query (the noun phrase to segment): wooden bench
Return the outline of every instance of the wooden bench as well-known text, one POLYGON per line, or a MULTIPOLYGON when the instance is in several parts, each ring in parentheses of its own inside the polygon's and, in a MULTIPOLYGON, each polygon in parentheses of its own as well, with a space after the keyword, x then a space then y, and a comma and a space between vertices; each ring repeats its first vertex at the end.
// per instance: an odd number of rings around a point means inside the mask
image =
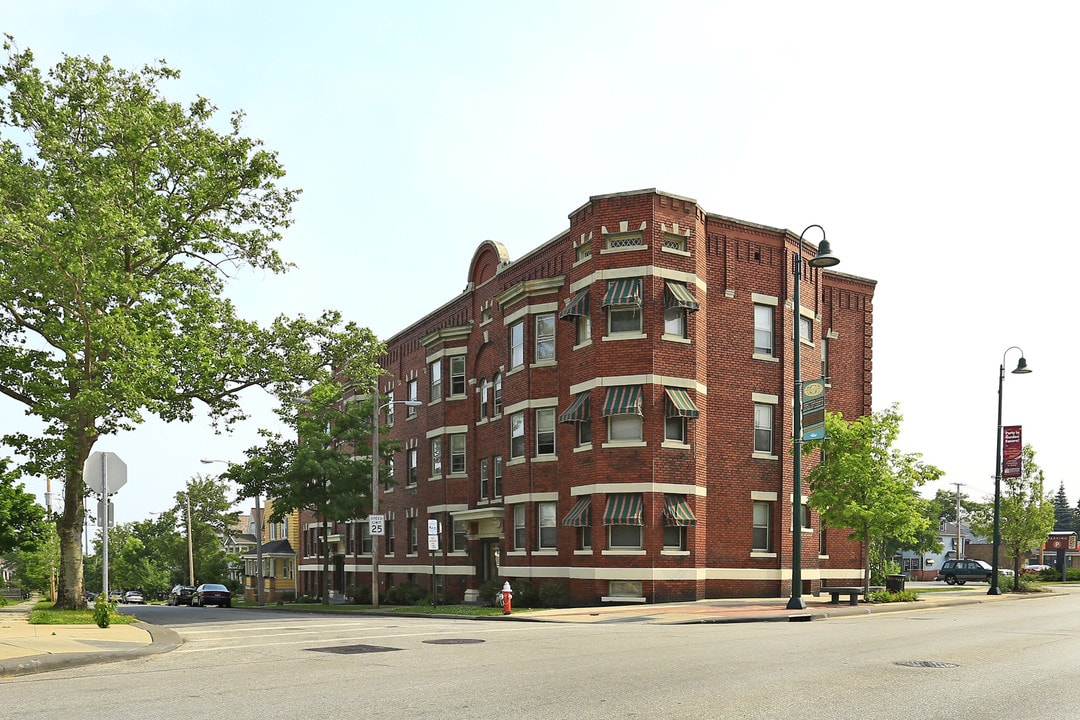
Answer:
POLYGON ((850 587, 822 587, 820 593, 828 593, 831 597, 831 604, 839 604, 839 599, 841 595, 846 595, 849 599, 849 605, 857 605, 859 597, 867 593, 867 589, 864 587, 848 586, 850 587))

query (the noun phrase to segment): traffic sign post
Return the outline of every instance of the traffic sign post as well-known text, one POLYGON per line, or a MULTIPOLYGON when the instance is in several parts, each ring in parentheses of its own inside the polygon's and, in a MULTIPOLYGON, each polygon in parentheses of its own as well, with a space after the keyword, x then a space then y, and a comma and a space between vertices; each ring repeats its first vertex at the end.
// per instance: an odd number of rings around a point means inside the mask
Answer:
POLYGON ((93 452, 84 463, 83 482, 96 493, 104 509, 99 508, 99 519, 102 529, 102 588, 106 601, 109 599, 109 583, 108 532, 112 517, 112 503, 108 499, 127 483, 127 466, 114 452, 93 452))
POLYGON ((431 583, 433 607, 437 607, 436 569, 435 562, 436 552, 439 548, 439 521, 436 519, 428 519, 428 550, 431 557, 432 569, 431 583))

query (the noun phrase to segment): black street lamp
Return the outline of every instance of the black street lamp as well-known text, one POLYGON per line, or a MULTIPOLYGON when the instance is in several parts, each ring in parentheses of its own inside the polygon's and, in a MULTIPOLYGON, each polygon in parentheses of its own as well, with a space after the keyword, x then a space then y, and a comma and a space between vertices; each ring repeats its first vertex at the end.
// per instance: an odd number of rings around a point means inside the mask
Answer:
POLYGON ((995 487, 993 517, 993 537, 992 570, 991 584, 987 595, 1001 595, 1002 591, 999 585, 999 549, 1001 540, 1000 531, 1001 480, 1002 476, 1002 438, 1003 432, 1002 407, 1003 384, 1005 373, 1005 356, 1013 349, 1019 350, 1021 354, 1017 367, 1010 372, 1014 374, 1026 374, 1031 372, 1027 365, 1022 349, 1017 346, 1011 346, 1004 352, 999 371, 996 447, 995 466, 995 487))
POLYGON ((794 306, 794 356, 793 368, 794 380, 793 431, 794 451, 793 474, 792 524, 792 569, 791 596, 786 609, 806 609, 806 604, 802 597, 802 582, 801 563, 802 545, 801 493, 802 397, 801 358, 801 318, 800 291, 803 258, 802 251, 804 234, 813 227, 819 229, 823 236, 816 255, 808 261, 810 267, 823 268, 835 266, 840 262, 831 252, 824 230, 820 225, 814 224, 804 229, 799 238, 795 261, 793 302, 794 306))

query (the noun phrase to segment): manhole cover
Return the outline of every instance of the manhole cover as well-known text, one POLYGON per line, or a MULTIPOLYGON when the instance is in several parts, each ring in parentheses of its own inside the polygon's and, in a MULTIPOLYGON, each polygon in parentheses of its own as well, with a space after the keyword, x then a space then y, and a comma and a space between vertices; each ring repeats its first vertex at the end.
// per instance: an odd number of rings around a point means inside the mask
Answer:
POLYGON ((360 654, 386 652, 400 650, 400 648, 396 648, 367 645, 352 645, 348 646, 343 646, 316 648, 306 648, 310 651, 337 654, 360 654))
POLYGON ((912 661, 903 661, 895 663, 896 665, 908 667, 930 668, 939 669, 954 668, 959 666, 955 663, 935 661, 914 660, 912 661))
POLYGON ((481 639, 453 638, 447 638, 445 639, 438 639, 422 641, 426 644, 449 645, 476 644, 486 642, 481 639))

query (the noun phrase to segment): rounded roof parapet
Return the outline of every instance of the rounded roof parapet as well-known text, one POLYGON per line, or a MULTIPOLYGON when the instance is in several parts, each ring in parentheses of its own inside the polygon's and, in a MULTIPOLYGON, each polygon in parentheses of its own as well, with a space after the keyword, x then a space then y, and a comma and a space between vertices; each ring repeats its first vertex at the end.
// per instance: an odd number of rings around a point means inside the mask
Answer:
POLYGON ((509 263, 509 255, 504 245, 500 242, 492 240, 485 240, 478 247, 473 256, 470 266, 468 281, 469 287, 475 288, 495 276, 502 267, 509 263))

